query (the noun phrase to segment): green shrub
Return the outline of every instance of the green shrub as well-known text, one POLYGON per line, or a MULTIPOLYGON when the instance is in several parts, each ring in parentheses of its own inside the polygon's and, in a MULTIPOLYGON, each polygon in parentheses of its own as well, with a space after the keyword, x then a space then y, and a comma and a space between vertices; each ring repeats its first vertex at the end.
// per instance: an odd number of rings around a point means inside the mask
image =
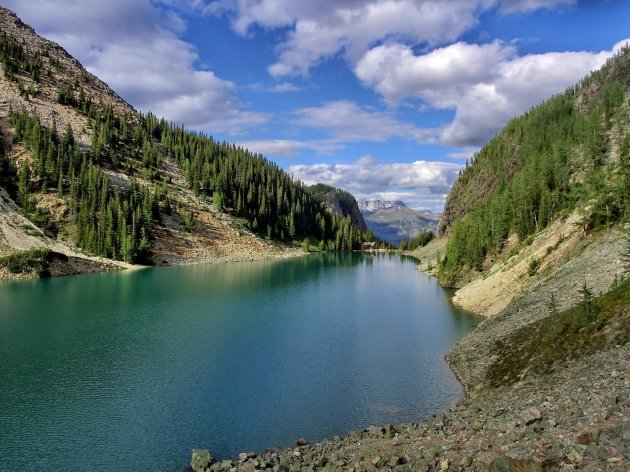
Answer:
POLYGON ((533 258, 530 262, 528 269, 528 275, 530 276, 534 276, 537 272, 540 267, 541 263, 541 261, 535 258, 533 258))
POLYGON ((49 263, 52 253, 48 248, 34 248, 27 250, 13 253, 6 256, 0 257, 0 266, 6 268, 12 273, 16 274, 34 271, 40 276, 46 275, 49 263))

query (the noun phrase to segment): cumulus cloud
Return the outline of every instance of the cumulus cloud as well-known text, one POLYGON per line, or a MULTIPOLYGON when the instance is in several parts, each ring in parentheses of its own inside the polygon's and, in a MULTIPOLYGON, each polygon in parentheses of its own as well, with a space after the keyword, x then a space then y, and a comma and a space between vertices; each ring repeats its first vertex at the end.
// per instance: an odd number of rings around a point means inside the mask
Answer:
POLYGON ((147 0, 87 0, 79 2, 72 0, 33 0, 28 2, 8 0, 3 4, 13 10, 41 34, 60 44, 81 61, 86 68, 102 79, 127 100, 142 111, 150 110, 158 115, 193 128, 219 132, 237 133, 252 126, 257 126, 267 121, 268 117, 264 114, 244 110, 235 96, 235 84, 217 77, 212 71, 198 69, 196 64, 199 58, 193 46, 176 37, 185 29, 185 21, 172 9, 165 14, 147 0))
POLYGON ((278 48, 278 61, 269 67, 269 72, 275 76, 307 74, 309 68, 323 58, 330 57, 343 50, 350 58, 358 58, 372 42, 389 36, 408 37, 417 42, 435 42, 454 39, 475 23, 476 2, 467 0, 454 0, 447 3, 434 0, 325 0, 314 2, 310 0, 242 0, 227 2, 213 2, 213 11, 231 12, 234 29, 245 36, 254 24, 266 28, 290 28, 285 41, 278 48))
POLYGON ((435 139, 438 133, 438 129, 428 128, 419 128, 412 124, 403 122, 397 119, 393 114, 381 111, 374 111, 363 108, 351 101, 345 100, 339 100, 326 103, 318 107, 308 107, 299 109, 294 112, 296 118, 294 123, 298 125, 322 130, 332 136, 333 139, 340 141, 383 141, 393 138, 399 138, 415 140, 421 142, 429 142, 435 139))
POLYGON ((403 38, 410 43, 432 45, 455 40, 476 23, 479 14, 488 9, 498 8, 504 13, 533 10, 575 3, 575 0, 451 0, 447 2, 436 0, 217 0, 206 5, 205 10, 216 14, 227 13, 231 15, 234 29, 244 36, 256 25, 266 29, 289 28, 285 41, 278 48, 278 60, 268 68, 273 76, 305 75, 313 65, 326 58, 342 52, 353 63, 371 46, 380 41, 403 38))
POLYGON ((499 65, 497 75, 489 82, 472 84, 469 92, 461 96, 454 121, 442 131, 441 138, 444 143, 462 146, 470 146, 481 145, 510 119, 522 113, 556 93, 560 93, 568 86, 573 84, 592 70, 599 68, 613 53, 604 51, 599 53, 583 52, 572 52, 537 54, 514 58, 499 65))
POLYGON ((450 163, 419 161, 408 163, 382 163, 371 156, 365 156, 350 164, 321 163, 309 165, 299 164, 291 166, 289 170, 294 176, 308 184, 320 182, 346 189, 357 196, 364 198, 384 198, 394 195, 405 196, 404 201, 415 207, 429 208, 438 211, 442 210, 446 196, 462 165, 450 163))
POLYGON ((390 102, 395 104, 410 95, 419 97, 440 108, 448 108, 456 106, 460 98, 472 84, 486 82, 496 75, 498 65, 515 54, 515 48, 497 41, 483 45, 460 42, 441 48, 436 49, 424 55, 415 55, 410 47, 400 43, 385 44, 372 48, 362 57, 355 68, 355 74, 364 84, 373 88, 390 102))
POLYGON ((552 9, 561 6, 574 5, 578 0, 502 0, 500 3, 500 11, 507 13, 511 13, 519 11, 533 11, 541 8, 552 9))
POLYGON ((475 148, 473 149, 466 149, 459 151, 451 152, 447 153, 447 157, 452 159, 456 159, 463 160, 472 158, 473 156, 478 150, 479 149, 475 148))
POLYGON ((242 147, 252 152, 262 154, 266 156, 287 157, 294 157, 304 148, 308 147, 307 143, 299 140, 254 140, 252 141, 242 141, 237 144, 242 147))
POLYGON ((301 90, 301 88, 294 84, 289 82, 284 82, 275 85, 269 89, 269 92, 276 93, 278 93, 297 92, 301 90))
POLYGON ((604 63, 614 51, 588 52, 556 52, 518 56, 513 46, 495 41, 481 45, 460 42, 419 55, 414 54, 410 47, 399 43, 384 44, 373 48, 356 64, 355 73, 362 82, 379 93, 389 102, 395 104, 406 98, 415 98, 434 108, 455 110, 455 120, 441 131, 440 137, 441 143, 463 147, 480 146, 509 120, 554 94, 558 93, 604 63))
POLYGON ((304 141, 298 140, 293 140, 274 139, 270 140, 252 140, 239 142, 238 145, 252 152, 261 154, 267 157, 295 157, 301 151, 305 149, 310 149, 321 155, 330 154, 339 149, 342 145, 334 141, 326 140, 318 141, 308 140, 304 141))

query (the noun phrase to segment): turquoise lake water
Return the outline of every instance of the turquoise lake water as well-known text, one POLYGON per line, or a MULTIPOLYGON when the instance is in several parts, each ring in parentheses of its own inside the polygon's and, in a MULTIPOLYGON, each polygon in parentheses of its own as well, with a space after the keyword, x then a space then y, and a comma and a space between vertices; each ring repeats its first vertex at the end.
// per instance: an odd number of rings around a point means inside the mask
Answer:
POLYGON ((478 320, 455 309, 436 281, 417 271, 415 261, 396 255, 328 254, 281 261, 171 267, 30 281, 0 283, 0 471, 72 470, 125 471, 171 471, 189 464, 191 448, 208 448, 219 458, 231 458, 240 452, 293 445, 299 436, 314 441, 374 424, 412 422, 446 408, 461 399, 464 391, 442 357, 478 320))

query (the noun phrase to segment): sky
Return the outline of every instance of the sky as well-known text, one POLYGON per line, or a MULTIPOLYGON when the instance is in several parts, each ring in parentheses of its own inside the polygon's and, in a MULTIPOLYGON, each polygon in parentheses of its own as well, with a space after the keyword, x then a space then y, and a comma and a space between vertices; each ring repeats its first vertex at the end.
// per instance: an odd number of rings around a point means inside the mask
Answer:
POLYGON ((402 200, 412 207, 440 212, 450 187, 465 161, 510 120, 598 68, 630 38, 630 2, 624 0, 87 0, 0 0, 0 5, 9 8, 44 37, 57 42, 137 109, 147 112, 261 154, 307 184, 322 182, 351 191, 357 198, 402 200))

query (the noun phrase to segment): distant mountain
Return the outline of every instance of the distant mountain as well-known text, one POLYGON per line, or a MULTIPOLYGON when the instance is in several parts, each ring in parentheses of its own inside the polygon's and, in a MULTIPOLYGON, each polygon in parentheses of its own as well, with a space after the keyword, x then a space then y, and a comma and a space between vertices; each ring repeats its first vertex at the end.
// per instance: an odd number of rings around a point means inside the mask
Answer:
POLYGON ((436 231, 440 216, 429 212, 418 211, 408 207, 401 201, 392 201, 370 200, 360 199, 358 204, 368 228, 372 230, 376 237, 397 245, 400 241, 412 238, 423 230, 436 231))
POLYGON ((362 212, 370 212, 375 211, 381 209, 395 207, 407 207, 402 201, 398 200, 394 201, 373 200, 359 199, 357 201, 359 208, 362 212))

